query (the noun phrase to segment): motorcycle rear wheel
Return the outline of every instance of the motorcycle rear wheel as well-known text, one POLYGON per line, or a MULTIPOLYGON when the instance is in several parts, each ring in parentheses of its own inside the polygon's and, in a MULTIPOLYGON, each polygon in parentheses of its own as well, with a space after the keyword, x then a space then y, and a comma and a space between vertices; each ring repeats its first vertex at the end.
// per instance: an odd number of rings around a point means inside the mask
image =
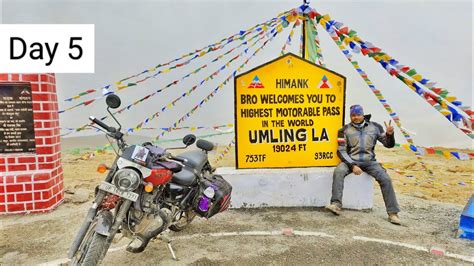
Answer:
POLYGON ((193 211, 186 211, 185 213, 184 211, 181 217, 178 221, 178 222, 170 226, 169 229, 172 231, 178 232, 183 230, 193 221, 196 216, 196 213, 193 211))

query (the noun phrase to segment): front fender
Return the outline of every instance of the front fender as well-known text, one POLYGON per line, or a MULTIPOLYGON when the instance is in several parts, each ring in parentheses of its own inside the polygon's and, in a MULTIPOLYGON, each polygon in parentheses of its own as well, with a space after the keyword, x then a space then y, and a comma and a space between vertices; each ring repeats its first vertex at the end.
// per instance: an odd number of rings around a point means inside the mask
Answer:
POLYGON ((97 216, 97 222, 95 230, 95 232, 99 234, 104 236, 108 236, 110 235, 109 231, 113 224, 113 217, 112 213, 108 210, 102 210, 97 216))

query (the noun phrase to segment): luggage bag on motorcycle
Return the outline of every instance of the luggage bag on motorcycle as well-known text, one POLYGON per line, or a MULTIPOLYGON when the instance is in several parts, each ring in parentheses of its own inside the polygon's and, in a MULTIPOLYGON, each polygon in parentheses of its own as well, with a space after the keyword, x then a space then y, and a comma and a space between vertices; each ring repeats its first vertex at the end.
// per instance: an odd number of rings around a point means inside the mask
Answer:
POLYGON ((198 193, 194 203, 194 211, 202 217, 209 218, 220 212, 224 211, 229 207, 231 199, 232 186, 220 175, 215 175, 206 178, 200 183, 199 193, 198 193))

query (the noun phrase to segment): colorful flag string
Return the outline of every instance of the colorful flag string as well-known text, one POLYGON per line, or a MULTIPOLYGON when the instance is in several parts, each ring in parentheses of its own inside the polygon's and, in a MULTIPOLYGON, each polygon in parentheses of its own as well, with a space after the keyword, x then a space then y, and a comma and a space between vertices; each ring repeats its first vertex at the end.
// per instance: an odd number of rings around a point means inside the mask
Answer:
MULTIPOLYGON (((299 49, 299 53, 302 59, 303 58, 305 57, 304 52, 304 40, 303 33, 304 27, 302 26, 299 28, 301 29, 300 40, 299 49)), ((306 17, 302 17, 301 24, 299 19, 297 22, 297 24, 305 25, 304 24, 306 20, 306 17)))
MULTIPOLYGON (((474 158, 474 153, 468 153, 459 151, 445 150, 438 149, 431 147, 426 147, 416 146, 417 150, 419 151, 422 156, 427 155, 438 155, 442 156, 447 159, 449 159, 453 157, 459 160, 468 160, 474 158)), ((412 151, 412 149, 411 145, 405 144, 398 144, 397 142, 396 147, 402 147, 406 150, 408 151, 412 151)))
MULTIPOLYGON (((425 170, 431 173, 426 166, 421 157, 421 154, 417 150, 412 138, 408 132, 403 128, 398 115, 393 110, 386 100, 382 94, 380 90, 379 91, 368 77, 366 73, 358 66, 358 62, 352 60, 352 54, 340 40, 337 34, 332 26, 326 29, 328 33, 347 59, 355 69, 371 90, 372 92, 383 106, 391 118, 395 123, 402 133, 406 140, 410 145, 414 147, 413 151, 415 154, 418 160, 425 170)), ((327 22, 324 18, 320 18, 319 23, 324 27, 327 22)))
POLYGON ((225 124, 225 125, 205 126, 186 126, 182 127, 164 128, 144 128, 142 129, 153 130, 158 130, 158 129, 167 131, 186 130, 193 132, 193 131, 200 130, 212 130, 221 131, 223 127, 224 128, 229 128, 233 129, 235 125, 231 124, 225 124))
POLYGON ((235 145, 235 135, 234 138, 232 140, 224 149, 216 158, 214 161, 214 165, 218 165, 216 164, 223 159, 229 152, 231 148, 231 147, 235 145))
POLYGON ((316 25, 312 19, 308 19, 310 26, 310 28, 314 36, 314 41, 316 53, 316 57, 318 61, 319 65, 325 67, 324 60, 321 47, 320 44, 319 36, 316 25))
MULTIPOLYGON (((274 32, 266 33, 272 36, 264 42, 258 49, 256 49, 252 55, 246 59, 246 61, 240 66, 230 75, 218 86, 209 94, 201 100, 201 102, 184 115, 176 122, 173 125, 173 127, 177 127, 181 123, 191 116, 197 109, 202 108, 203 104, 206 103, 218 93, 220 89, 224 87, 230 79, 236 76, 236 74, 240 72, 254 56, 264 49, 264 47, 280 33, 283 29, 282 25, 279 25, 274 32)), ((166 130, 154 138, 157 140, 166 134, 166 130)), ((283 26, 287 25, 289 24, 283 24, 283 26)))
MULTIPOLYGON (((227 63, 217 71, 212 74, 194 86, 186 92, 181 95, 168 104, 164 106, 158 111, 151 116, 145 119, 134 127, 127 130, 128 133, 134 132, 140 130, 143 125, 147 125, 151 121, 157 117, 166 110, 170 109, 176 105, 176 103, 185 97, 189 96, 199 87, 204 84, 208 80, 213 78, 219 74, 223 70, 227 68, 229 64, 238 59, 245 54, 247 54, 250 48, 254 47, 257 43, 265 38, 267 34, 264 34, 247 48, 238 55, 233 58, 227 63)), ((280 30, 282 26, 281 23, 276 25, 276 27, 272 29, 269 33, 277 32, 280 27, 280 30)), ((223 87, 223 84, 218 85, 223 87)), ((202 100, 201 102, 200 104, 202 104, 202 100)))
MULTIPOLYGON (((154 93, 148 95, 121 109, 116 112, 120 113, 126 110, 130 110, 132 106, 134 106, 154 96, 158 93, 163 91, 168 88, 177 84, 190 76, 199 72, 209 65, 205 64, 184 76, 180 79, 174 81, 168 84, 154 93)), ((241 44, 222 54, 211 60, 211 64, 218 61, 229 54, 245 45, 254 40, 259 36, 262 36, 266 32, 267 28, 256 34, 246 41, 242 42, 241 44)), ((209 76, 204 79, 200 84, 195 86, 201 86, 205 82, 212 78, 227 67, 232 63, 232 59, 231 59, 218 69, 209 76)), ((274 27, 277 21, 274 21, 267 25, 271 28, 274 27)))
MULTIPOLYGON (((172 107, 181 99, 189 95, 208 81, 212 79, 225 69, 228 68, 231 63, 241 57, 249 48, 253 46, 265 37, 265 31, 261 31, 246 42, 241 44, 247 44, 251 41, 260 36, 260 38, 255 41, 242 52, 238 55, 232 58, 210 75, 205 78, 200 82, 196 84, 189 90, 177 98, 161 108, 161 112, 172 107)), ((120 114, 125 111, 129 110, 133 107, 147 100, 168 88, 178 83, 178 80, 170 83, 164 87, 158 90, 151 94, 147 95, 136 101, 116 111, 112 114, 120 114)), ((145 125, 155 118, 159 115, 160 111, 153 114, 152 116, 145 119, 140 123, 136 126, 127 130, 128 132, 132 132, 140 129, 142 125, 145 125)), ((222 55, 215 58, 212 62, 215 62, 226 55, 227 55, 234 50, 230 50, 230 51, 222 55)), ((76 131, 80 131, 84 129, 91 124, 85 124, 76 129, 76 131)), ((272 31, 282 23, 277 23, 276 25, 270 24, 272 31)), ((208 65, 204 65, 191 73, 196 73, 208 65)), ((107 115, 99 119, 104 120, 110 116, 107 115)), ((184 75, 183 79, 190 76, 189 74, 185 76, 184 75)))
MULTIPOLYGON (((252 58, 262 50, 263 50, 266 45, 272 40, 283 30, 283 26, 280 24, 270 31, 269 31, 264 35, 269 37, 260 47, 256 49, 252 55, 246 59, 242 65, 241 65, 218 86, 209 94, 197 105, 184 115, 176 122, 172 126, 176 128, 181 123, 191 116, 196 110, 200 108, 212 98, 216 95, 218 91, 226 85, 230 80, 232 78, 245 67, 252 58)), ((155 137, 154 141, 157 141, 169 131, 161 131, 163 132, 155 137)), ((104 145, 104 149, 110 148, 111 144, 104 145)), ((124 135, 128 135, 132 132, 128 132, 124 135)), ((248 49, 247 49, 243 52, 248 53, 248 49)), ((284 20, 284 17, 279 19, 284 20)))
MULTIPOLYGON (((97 147, 92 149, 90 148, 84 148, 80 147, 67 150, 69 152, 71 152, 75 154, 78 154, 82 152, 87 151, 93 150, 93 154, 98 154, 102 153, 106 150, 108 150, 112 149, 112 147, 109 143, 108 145, 97 147)), ((233 130, 232 132, 221 132, 203 135, 201 135, 195 136, 199 139, 203 139, 218 136, 232 134, 234 134, 233 130)), ((162 139, 158 141, 152 141, 153 144, 158 144, 174 142, 182 141, 182 138, 174 138, 172 139, 162 139)))
POLYGON ((118 90, 123 82, 133 78, 137 78, 142 75, 148 73, 152 73, 156 71, 160 68, 171 64, 186 58, 193 56, 192 58, 185 62, 180 64, 175 65, 169 69, 161 72, 162 73, 166 73, 173 69, 183 66, 187 64, 192 60, 196 58, 201 57, 207 54, 218 50, 224 47, 228 44, 238 39, 242 39, 246 35, 254 31, 259 31, 264 29, 264 25, 268 24, 275 20, 279 17, 288 15, 291 11, 286 11, 279 14, 275 17, 262 23, 257 24, 251 27, 246 30, 243 30, 229 37, 224 38, 217 42, 206 46, 200 49, 190 52, 168 62, 167 63, 159 64, 154 67, 145 70, 141 72, 122 79, 116 82, 109 84, 97 89, 88 89, 72 97, 65 99, 64 101, 70 102, 78 99, 84 96, 97 92, 101 92, 105 95, 112 93, 110 89, 114 83, 117 87, 118 90))
MULTIPOLYGON (((256 29, 257 34, 248 40, 244 40, 252 31, 248 32, 241 36, 242 43, 241 44, 218 56, 211 61, 211 63, 215 62, 237 49, 245 45, 250 41, 251 41, 259 35, 267 30, 267 27, 271 27, 279 21, 275 18, 268 23, 263 25, 263 26, 256 29)), ((86 106, 90 105, 100 99, 101 99, 114 92, 115 91, 109 91, 101 96, 99 96, 94 98, 77 104, 63 110, 58 111, 58 113, 63 113, 77 108, 82 106, 86 106)), ((165 89, 177 84, 190 76, 199 72, 207 67, 209 65, 204 64, 185 76, 168 84, 163 88, 156 91, 153 95, 160 92, 165 89)), ((158 72, 153 75, 148 76, 141 80, 137 81, 134 83, 129 83, 126 85, 119 86, 115 92, 117 92, 129 87, 136 86, 150 78, 155 78, 158 74, 162 73, 169 72, 168 70, 164 70, 158 72)), ((138 100, 126 107, 125 107, 118 111, 119 113, 126 109, 130 109, 130 107, 147 99, 151 96, 149 94, 142 99, 138 100)), ((187 65, 189 62, 198 57, 194 57, 183 64, 180 65, 187 65)), ((222 46, 223 47, 230 43, 229 41, 222 46)), ((201 53, 199 57, 205 55, 201 53)), ((177 67, 171 67, 171 70, 177 67)))
POLYGON ((281 51, 280 54, 281 55, 287 54, 286 53, 286 49, 291 46, 292 38, 294 34, 294 31, 297 25, 297 23, 295 22, 288 36, 287 40, 283 46, 281 51))
POLYGON ((464 133, 470 137, 474 139, 474 135, 472 131, 474 119, 473 118, 473 114, 467 109, 460 111, 456 105, 453 106, 449 101, 423 88, 418 85, 413 81, 405 77, 400 73, 396 73, 398 74, 394 74, 397 78, 406 84, 410 89, 416 93, 421 97, 442 115, 449 121, 464 133))
MULTIPOLYGON (((371 57, 383 67, 391 75, 397 77, 465 133, 472 137, 472 129, 473 115, 472 111, 444 89, 434 87, 435 83, 424 78, 414 69, 404 66, 378 48, 358 37, 356 32, 346 27, 341 23, 330 19, 329 15, 322 16, 306 4, 296 9, 281 13, 277 17, 260 24, 206 47, 150 69, 123 79, 113 85, 103 86, 102 96, 80 103, 71 108, 91 105, 96 99, 104 97, 108 94, 139 85, 149 79, 189 64, 192 60, 223 48, 237 39, 242 40, 241 44, 216 57, 212 62, 216 62, 244 45, 249 45, 240 54, 232 58, 217 70, 177 98, 165 105, 157 112, 143 120, 134 127, 128 129, 125 135, 129 135, 140 130, 158 130, 162 131, 154 138, 154 142, 158 142, 167 133, 177 130, 188 130, 193 131, 203 129, 219 130, 221 128, 234 126, 232 124, 212 126, 179 126, 207 103, 248 64, 249 60, 259 52, 285 28, 294 22, 287 40, 280 53, 284 54, 291 43, 293 38, 295 27, 300 25, 305 20, 307 32, 311 32, 311 45, 315 44, 312 51, 316 51, 316 57, 320 65, 325 66, 320 46, 317 25, 313 22, 314 18, 325 28, 346 58, 363 79, 393 120, 404 136, 408 144, 397 145, 415 153, 420 164, 427 170, 426 166, 420 158, 426 154, 439 154, 448 159, 454 157, 460 160, 470 160, 474 154, 457 151, 438 150, 433 148, 425 148, 414 145, 412 137, 402 126, 400 120, 380 91, 375 86, 360 67, 357 61, 353 61, 351 52, 358 53, 371 57), (151 121, 165 111, 172 108, 182 99, 189 96, 199 87, 218 76, 224 69, 228 69, 231 63, 245 55, 250 54, 249 50, 253 48, 258 42, 262 41, 265 37, 269 37, 251 55, 221 83, 196 105, 181 117, 170 127, 153 128, 147 126, 151 121), (131 80, 147 74, 156 73, 132 82, 131 80), (458 125, 461 120, 468 129, 464 129, 458 125), (181 63, 173 63, 189 58, 189 59, 181 63), (248 40, 253 31, 257 33, 248 40), (256 39, 252 44, 247 44, 256 39)), ((193 71, 158 90, 139 99, 115 112, 120 114, 145 101, 166 89, 197 73, 208 66, 204 64, 193 71)), ((227 155, 235 142, 235 137, 216 158, 216 163, 227 155)), ((65 101, 71 101, 98 91, 91 88, 65 101)), ((76 129, 70 128, 62 128, 73 133, 87 128, 88 124, 76 129)), ((303 39, 300 39, 300 54, 303 54, 303 39)), ((107 119, 106 115, 101 120, 107 119)))
POLYGON ((433 82, 417 73, 415 69, 400 64, 399 61, 390 56, 371 43, 364 41, 358 36, 356 31, 350 29, 342 23, 332 20, 329 15, 322 16, 326 22, 323 26, 327 29, 335 26, 335 31, 341 40, 347 45, 356 53, 361 53, 372 58, 377 62, 391 75, 396 77, 404 83, 432 106, 461 131, 470 137, 474 139, 473 128, 474 124, 473 111, 469 106, 463 106, 462 102, 455 97, 449 95, 449 92, 445 89, 435 87, 436 82, 433 82), (403 75, 408 76, 408 78, 403 77, 403 75), (429 91, 422 88, 423 87, 427 88, 429 91))
MULTIPOLYGON (((223 128, 232 128, 235 126, 232 124, 226 124, 224 125, 203 126, 202 125, 198 126, 190 126, 171 128, 167 128, 147 127, 143 127, 142 130, 164 130, 168 131, 185 130, 193 131, 200 130, 215 130, 219 131, 223 128)), ((75 131, 76 129, 77 128, 72 128, 64 127, 59 129, 69 131, 75 131)), ((97 129, 91 128, 88 127, 83 130, 94 130, 98 131, 97 129)), ((66 135, 62 135, 60 136, 64 136, 66 135)))

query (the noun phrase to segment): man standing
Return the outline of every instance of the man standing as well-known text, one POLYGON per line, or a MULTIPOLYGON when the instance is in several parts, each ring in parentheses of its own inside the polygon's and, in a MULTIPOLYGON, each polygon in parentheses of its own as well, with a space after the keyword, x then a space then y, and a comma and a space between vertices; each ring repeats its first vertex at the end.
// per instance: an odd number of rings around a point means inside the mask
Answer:
POLYGON ((335 215, 339 215, 341 211, 344 182, 344 178, 351 173, 359 175, 364 171, 375 178, 380 186, 388 215, 388 220, 394 224, 400 225, 401 222, 398 216, 399 207, 391 180, 385 169, 376 161, 374 150, 377 140, 381 142, 386 148, 391 148, 395 146, 394 130, 390 120, 389 124, 385 123, 386 131, 385 134, 382 126, 374 122, 370 122, 370 115, 364 116, 363 108, 359 105, 354 105, 350 107, 350 115, 351 123, 346 125, 338 131, 338 149, 337 154, 342 161, 336 168, 333 175, 332 193, 331 204, 325 207, 335 215))

